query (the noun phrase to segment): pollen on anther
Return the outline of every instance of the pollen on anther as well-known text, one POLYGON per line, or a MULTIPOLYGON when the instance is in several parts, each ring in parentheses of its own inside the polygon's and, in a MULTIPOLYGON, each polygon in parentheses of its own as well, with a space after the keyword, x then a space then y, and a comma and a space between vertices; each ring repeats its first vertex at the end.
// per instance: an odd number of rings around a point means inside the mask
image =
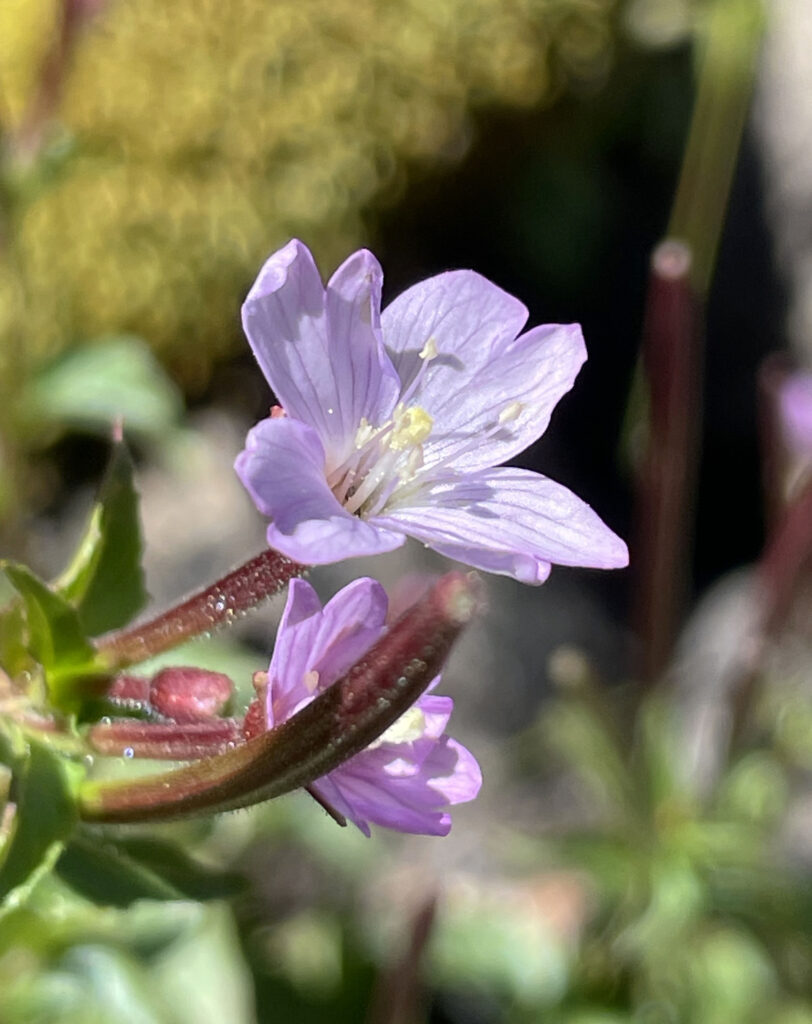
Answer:
POLYGON ((520 401, 513 401, 504 407, 499 414, 498 420, 500 424, 504 424, 514 422, 522 413, 524 406, 520 401))
POLYGON ((419 358, 425 361, 433 360, 438 355, 436 340, 433 336, 428 338, 423 347, 419 353, 419 358))

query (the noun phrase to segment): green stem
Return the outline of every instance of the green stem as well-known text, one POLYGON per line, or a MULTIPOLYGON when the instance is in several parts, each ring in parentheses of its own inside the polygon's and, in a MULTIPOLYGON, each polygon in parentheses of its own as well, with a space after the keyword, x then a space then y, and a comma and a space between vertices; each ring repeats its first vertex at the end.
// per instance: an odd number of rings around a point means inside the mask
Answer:
POLYGON ((701 296, 707 293, 713 271, 734 172, 750 101, 764 21, 762 0, 712 0, 699 32, 697 94, 686 148, 668 230, 668 236, 688 242, 694 259, 693 284, 701 296))

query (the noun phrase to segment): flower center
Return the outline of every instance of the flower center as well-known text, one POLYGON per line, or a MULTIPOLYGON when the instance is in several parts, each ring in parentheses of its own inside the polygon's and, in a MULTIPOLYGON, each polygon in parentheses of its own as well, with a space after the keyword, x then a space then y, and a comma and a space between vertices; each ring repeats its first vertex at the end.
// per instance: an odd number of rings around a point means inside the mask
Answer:
POLYGON ((423 443, 431 433, 434 418, 420 406, 408 406, 399 401, 390 419, 377 428, 362 419, 354 440, 354 450, 348 458, 327 476, 328 482, 336 497, 350 513, 366 517, 379 512, 397 487, 412 480, 423 464, 423 443))

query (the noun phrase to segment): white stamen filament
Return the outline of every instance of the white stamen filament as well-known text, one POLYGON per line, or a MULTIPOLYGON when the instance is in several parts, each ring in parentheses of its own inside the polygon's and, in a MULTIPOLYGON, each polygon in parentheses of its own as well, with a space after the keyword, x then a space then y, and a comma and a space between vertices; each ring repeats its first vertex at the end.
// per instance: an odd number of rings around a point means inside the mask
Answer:
MULTIPOLYGON (((410 403, 423 384, 429 365, 438 355, 436 338, 428 337, 418 355, 422 363, 403 393, 389 420, 376 428, 363 417, 354 436, 353 449, 343 461, 328 472, 327 482, 337 499, 349 513, 368 518, 381 512, 396 491, 405 491, 419 476, 424 464, 423 442, 430 436, 434 419, 423 407, 410 403)), ((433 474, 518 420, 525 408, 521 401, 513 401, 506 404, 484 429, 476 431, 461 448, 456 447, 445 458, 431 464, 428 470, 433 474)))
POLYGON ((432 335, 427 340, 418 355, 422 363, 418 371, 406 390, 402 393, 400 405, 408 405, 423 382, 427 372, 429 364, 438 356, 436 340, 432 335))
POLYGON ((327 481, 335 496, 351 514, 373 515, 380 511, 396 488, 411 480, 423 464, 422 442, 429 436, 433 425, 432 417, 419 406, 408 407, 399 401, 389 421, 377 428, 371 426, 364 418, 361 422, 355 436, 355 449, 343 462, 328 473, 327 481))

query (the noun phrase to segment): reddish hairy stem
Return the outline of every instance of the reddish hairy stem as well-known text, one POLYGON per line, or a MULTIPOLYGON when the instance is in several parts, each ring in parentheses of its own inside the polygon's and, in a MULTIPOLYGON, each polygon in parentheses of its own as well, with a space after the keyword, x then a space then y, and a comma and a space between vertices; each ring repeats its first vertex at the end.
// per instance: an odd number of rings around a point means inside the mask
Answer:
POLYGON ((461 628, 473 617, 478 605, 478 590, 473 579, 458 572, 443 577, 423 599, 410 608, 345 676, 284 723, 223 754, 177 770, 131 782, 87 782, 80 792, 80 814, 85 820, 101 822, 129 822, 167 819, 241 807, 307 786, 369 745, 409 708, 437 674, 461 628))
POLYGON ((112 667, 120 668, 136 664, 176 646, 193 637, 232 622, 236 617, 277 593, 292 577, 303 575, 307 568, 268 548, 208 587, 194 594, 178 605, 148 621, 123 630, 107 634, 96 641, 98 651, 112 667))
POLYGON ((124 719, 107 723, 102 722, 92 726, 87 735, 88 743, 99 753, 109 756, 129 756, 161 760, 195 760, 220 754, 233 747, 242 740, 240 723, 232 718, 203 722, 181 723, 158 723, 124 719))
POLYGON ((674 240, 661 243, 653 253, 643 337, 643 364, 649 392, 649 431, 643 464, 638 477, 636 538, 634 562, 638 569, 636 619, 641 640, 640 673, 644 680, 651 683, 666 666, 675 637, 686 588, 686 568, 689 559, 700 413, 700 346, 699 301, 690 284, 691 254, 687 246, 674 240))

